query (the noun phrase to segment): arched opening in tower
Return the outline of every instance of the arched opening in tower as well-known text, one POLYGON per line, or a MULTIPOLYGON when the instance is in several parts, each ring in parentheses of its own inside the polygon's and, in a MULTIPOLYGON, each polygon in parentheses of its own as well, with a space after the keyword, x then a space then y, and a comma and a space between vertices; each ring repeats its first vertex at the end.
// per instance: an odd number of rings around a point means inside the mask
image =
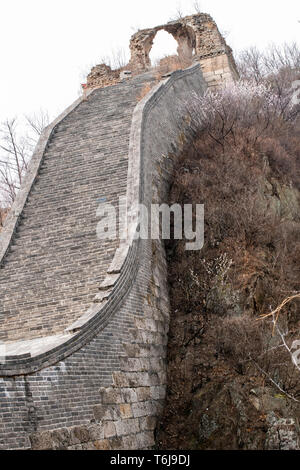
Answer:
POLYGON ((177 52, 178 44, 172 35, 166 31, 162 30, 158 31, 154 39, 153 45, 150 52, 149 56, 151 61, 151 66, 158 66, 161 60, 171 56, 177 56, 177 52))

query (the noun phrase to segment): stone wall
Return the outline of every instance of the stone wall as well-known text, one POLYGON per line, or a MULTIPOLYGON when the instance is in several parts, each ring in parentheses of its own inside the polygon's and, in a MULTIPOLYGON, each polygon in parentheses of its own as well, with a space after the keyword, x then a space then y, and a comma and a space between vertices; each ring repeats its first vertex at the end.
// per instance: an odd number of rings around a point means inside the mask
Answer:
POLYGON ((206 58, 204 59, 200 59, 200 63, 205 81, 210 89, 216 89, 225 84, 234 81, 238 79, 238 73, 231 53, 229 54, 224 54, 206 58))
MULTIPOLYGON (((154 429, 164 401, 166 382, 166 349, 169 320, 166 261, 163 244, 158 240, 136 240, 128 246, 122 245, 117 251, 101 290, 99 304, 70 327, 71 338, 39 354, 28 354, 5 357, 0 362, 0 449, 150 449, 154 444, 154 429)), ((127 187, 127 207, 132 216, 131 229, 136 230, 137 221, 131 209, 140 201, 148 206, 153 202, 160 202, 165 200, 169 185, 173 162, 172 158, 182 138, 182 108, 180 104, 193 91, 203 93, 207 87, 198 65, 184 71, 175 72, 168 80, 157 85, 136 107, 133 114, 129 150, 129 161, 127 187)), ((2 252, 6 253, 9 243, 9 233, 13 233, 31 187, 36 179, 40 163, 36 160, 27 179, 27 186, 19 197, 9 223, 9 229, 2 244, 2 252)), ((47 147, 47 141, 55 131, 56 122, 41 139, 40 147, 47 147)))

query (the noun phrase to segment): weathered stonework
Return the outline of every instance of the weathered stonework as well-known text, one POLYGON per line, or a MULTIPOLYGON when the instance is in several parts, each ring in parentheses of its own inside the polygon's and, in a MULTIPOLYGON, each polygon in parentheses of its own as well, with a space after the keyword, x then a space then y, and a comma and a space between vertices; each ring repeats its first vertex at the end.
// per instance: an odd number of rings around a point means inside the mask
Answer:
MULTIPOLYGON (((153 447, 156 420, 162 409, 166 386, 166 349, 169 319, 166 261, 163 245, 160 240, 138 240, 127 246, 114 247, 115 254, 104 281, 99 283, 100 293, 106 293, 90 309, 68 327, 57 343, 48 343, 48 336, 41 337, 33 350, 31 343, 27 341, 24 328, 22 345, 11 342, 7 347, 8 355, 0 362, 0 449, 148 449, 153 447)), ((135 203, 142 202, 148 207, 152 202, 161 202, 166 199, 173 163, 171 156, 179 146, 181 111, 177 104, 193 91, 202 93, 207 89, 198 65, 184 71, 175 72, 168 80, 157 85, 135 108, 130 120, 131 124, 128 154, 127 191, 127 206, 130 212, 135 203)), ((40 170, 50 171, 42 165, 45 152, 55 152, 57 146, 62 140, 66 143, 72 141, 74 129, 70 124, 78 118, 82 119, 76 133, 81 132, 93 142, 94 113, 98 114, 105 98, 110 104, 107 117, 118 116, 121 103, 130 101, 150 79, 148 73, 116 86, 95 90, 89 94, 87 101, 76 102, 43 136, 30 169, 26 184, 20 194, 4 232, 2 247, 3 265, 7 270, 18 252, 10 249, 14 246, 16 229, 26 225, 28 200, 35 201, 35 187, 41 175, 40 170), (87 135, 85 125, 91 131, 87 135)), ((56 164, 48 176, 53 183, 58 181, 55 168, 60 172, 56 164)), ((105 194, 111 192, 114 182, 111 174, 105 194)), ((106 166, 102 165, 101 173, 111 166, 111 153, 106 166)), ((133 230, 138 221, 133 217, 129 225, 133 230)), ((85 159, 77 176, 82 178, 85 159)), ((24 230, 24 243, 30 233, 24 230)), ((73 165, 75 161, 69 156, 67 160, 73 165)), ((31 256, 26 250, 23 257, 31 256)), ((99 268, 101 259, 96 258, 99 268)), ((68 218, 64 218, 64 223, 68 224, 68 218)), ((28 336, 33 335, 29 327, 28 336)), ((74 206, 75 215, 79 208, 74 206)), ((75 145, 74 156, 78 150, 75 145)))
POLYGON ((157 32, 162 30, 166 31, 172 35, 178 43, 178 56, 182 61, 191 60, 198 62, 199 61, 209 86, 213 86, 238 78, 238 75, 232 54, 232 50, 226 43, 219 31, 217 26, 209 14, 200 14, 189 16, 157 27, 139 31, 133 35, 130 43, 131 57, 130 64, 131 68, 142 71, 151 68, 151 63, 149 55, 157 32))

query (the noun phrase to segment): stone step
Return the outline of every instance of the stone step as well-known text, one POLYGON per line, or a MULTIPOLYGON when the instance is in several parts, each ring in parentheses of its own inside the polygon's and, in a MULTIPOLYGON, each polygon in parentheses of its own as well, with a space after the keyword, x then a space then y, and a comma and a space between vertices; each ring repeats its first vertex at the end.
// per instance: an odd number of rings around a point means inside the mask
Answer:
POLYGON ((20 218, 19 224, 8 251, 0 268, 0 339, 10 342, 22 339, 30 340, 42 336, 52 336, 62 334, 67 326, 76 321, 92 304, 119 244, 118 240, 98 240, 96 235, 98 199, 105 196, 109 202, 117 204, 119 196, 126 196, 129 140, 132 115, 139 94, 145 83, 149 81, 149 74, 129 81, 115 86, 96 90, 61 122, 52 134, 36 179, 20 218))

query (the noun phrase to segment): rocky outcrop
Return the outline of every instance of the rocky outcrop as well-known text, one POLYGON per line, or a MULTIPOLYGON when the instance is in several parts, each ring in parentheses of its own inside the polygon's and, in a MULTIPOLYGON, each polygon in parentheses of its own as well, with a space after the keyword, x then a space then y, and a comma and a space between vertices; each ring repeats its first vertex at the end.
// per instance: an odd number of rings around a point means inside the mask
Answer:
POLYGON ((207 138, 202 136, 191 146, 187 146, 181 157, 181 166, 177 171, 169 201, 181 199, 187 203, 197 198, 205 203, 207 218, 206 229, 206 243, 201 253, 191 256, 186 255, 180 242, 172 241, 167 246, 171 308, 168 354, 168 390, 165 408, 158 427, 157 444, 161 449, 243 450, 299 450, 300 442, 299 365, 291 353, 293 341, 299 339, 299 302, 291 303, 282 310, 277 320, 278 331, 270 318, 264 321, 259 317, 281 303, 287 293, 297 293, 299 281, 300 194, 297 183, 288 173, 278 172, 263 153, 252 153, 251 160, 240 150, 233 158, 231 149, 225 154, 223 171, 219 172, 220 156, 218 148, 206 153, 201 145, 207 138), (192 158, 188 159, 190 147, 192 158), (202 152, 194 153, 198 147, 202 152))

